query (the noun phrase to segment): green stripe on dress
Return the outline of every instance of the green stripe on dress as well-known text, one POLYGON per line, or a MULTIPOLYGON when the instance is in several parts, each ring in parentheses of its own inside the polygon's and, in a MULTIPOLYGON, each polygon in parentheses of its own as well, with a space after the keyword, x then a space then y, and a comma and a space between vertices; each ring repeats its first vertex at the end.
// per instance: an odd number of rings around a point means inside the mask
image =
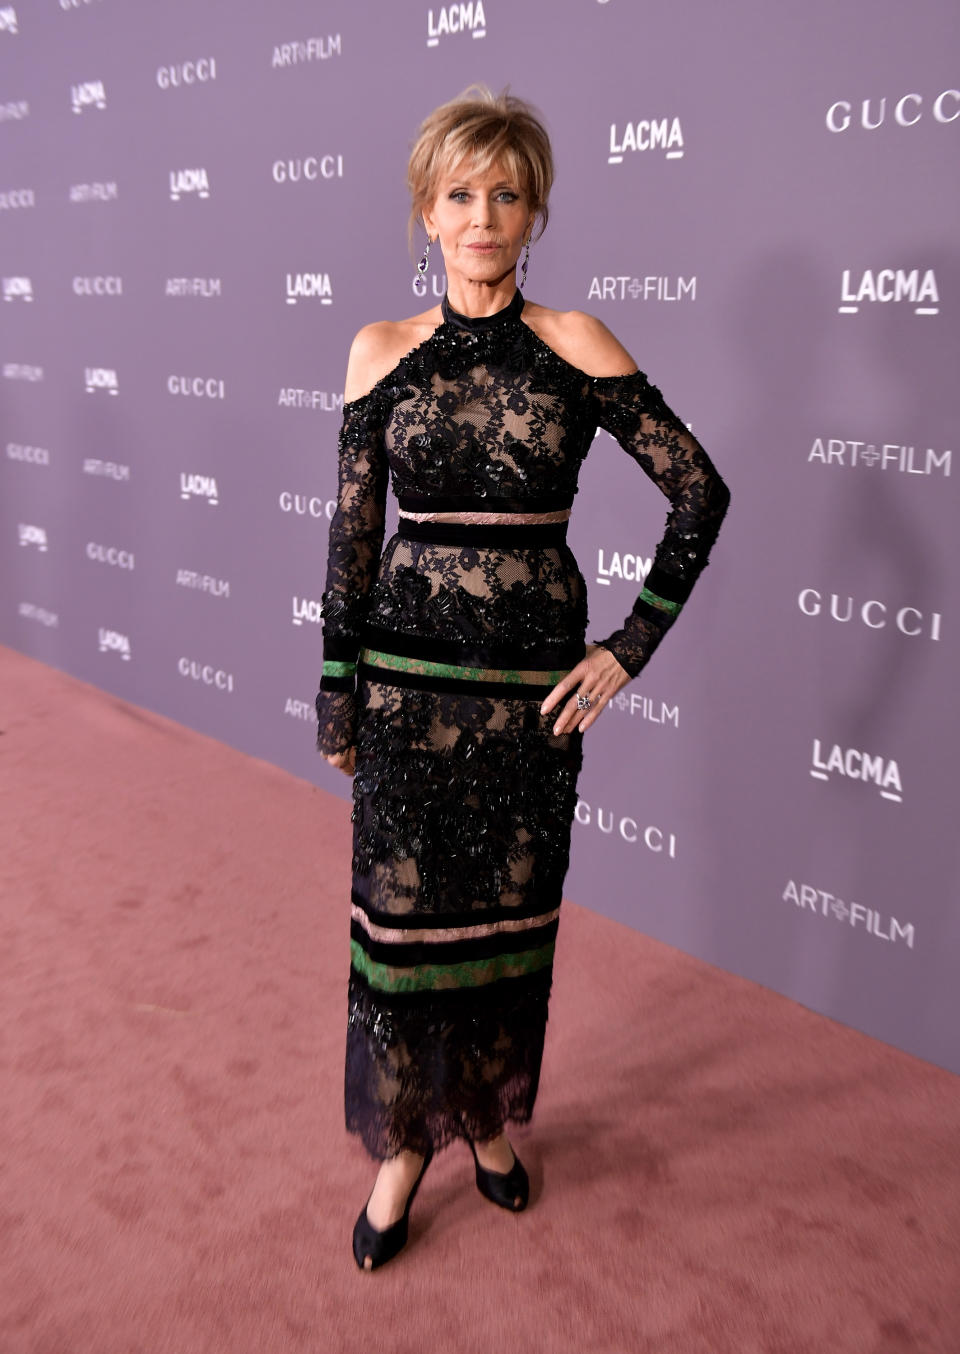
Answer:
POLYGON ((350 677, 355 675, 356 671, 356 662, 350 662, 330 660, 323 660, 322 675, 326 677, 350 677))
POLYGON ((641 600, 673 616, 679 614, 682 604, 677 602, 662 598, 644 586, 640 596, 641 600))
POLYGON ((569 673, 570 669, 550 670, 528 670, 473 667, 397 655, 375 650, 365 649, 361 653, 361 659, 371 665, 422 676, 468 680, 504 682, 508 684, 553 686, 569 673))
POLYGON ((372 987, 391 992, 427 991, 481 986, 505 977, 521 976, 538 971, 552 963, 556 940, 529 951, 501 954, 486 959, 446 964, 439 963, 423 964, 401 968, 372 960, 356 940, 350 940, 352 966, 365 977, 372 987))

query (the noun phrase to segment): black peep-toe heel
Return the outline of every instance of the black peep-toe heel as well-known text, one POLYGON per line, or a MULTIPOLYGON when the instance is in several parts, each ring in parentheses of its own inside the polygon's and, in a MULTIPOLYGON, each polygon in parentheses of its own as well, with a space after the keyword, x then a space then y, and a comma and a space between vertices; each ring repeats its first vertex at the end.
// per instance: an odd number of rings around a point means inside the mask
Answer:
POLYGON ((409 1212, 420 1183, 433 1156, 433 1148, 426 1153, 419 1173, 409 1193, 403 1214, 397 1221, 382 1231, 373 1227, 367 1218, 366 1204, 357 1220, 353 1234, 353 1249, 354 1257, 359 1268, 366 1269, 364 1262, 368 1256, 371 1261, 371 1270, 379 1267, 396 1256, 405 1247, 408 1237, 409 1212))
POLYGON ((486 1169, 480 1165, 473 1140, 468 1136, 467 1140, 474 1156, 477 1188, 488 1199, 499 1206, 513 1212, 518 1212, 526 1207, 529 1197, 529 1176, 514 1151, 514 1164, 509 1171, 504 1173, 486 1169), (523 1201, 518 1205, 515 1201, 519 1197, 523 1201))

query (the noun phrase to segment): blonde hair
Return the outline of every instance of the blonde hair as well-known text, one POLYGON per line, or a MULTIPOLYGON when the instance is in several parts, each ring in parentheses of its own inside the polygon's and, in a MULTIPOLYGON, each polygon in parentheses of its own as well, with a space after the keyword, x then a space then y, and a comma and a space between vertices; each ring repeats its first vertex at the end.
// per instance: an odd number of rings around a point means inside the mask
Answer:
POLYGON ((523 188, 538 224, 537 236, 542 235, 548 221, 548 199, 554 176, 553 156, 547 131, 533 107, 505 91, 496 96, 486 85, 472 85, 454 99, 436 108, 421 124, 408 164, 407 181, 412 203, 407 234, 412 244, 415 225, 435 197, 440 177, 466 159, 481 173, 500 162, 523 188))

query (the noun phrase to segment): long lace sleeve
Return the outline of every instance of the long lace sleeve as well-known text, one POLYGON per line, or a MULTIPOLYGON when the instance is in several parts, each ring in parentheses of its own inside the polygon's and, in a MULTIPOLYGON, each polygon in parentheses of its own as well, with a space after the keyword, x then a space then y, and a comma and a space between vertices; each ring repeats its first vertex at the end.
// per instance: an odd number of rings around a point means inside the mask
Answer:
POLYGON ((383 416, 373 393, 346 404, 338 441, 338 504, 330 525, 326 581, 322 599, 323 633, 323 668, 316 703, 318 717, 317 746, 325 754, 344 753, 352 744, 354 735, 356 666, 368 604, 368 592, 376 572, 383 541, 388 471, 383 442, 383 416))
POLYGON ((671 502, 664 535, 657 546, 649 576, 622 628, 597 643, 610 650, 632 678, 641 671, 678 614, 707 561, 729 503, 730 492, 701 445, 666 404, 660 392, 641 371, 622 377, 594 378, 593 387, 597 423, 612 435, 671 502))

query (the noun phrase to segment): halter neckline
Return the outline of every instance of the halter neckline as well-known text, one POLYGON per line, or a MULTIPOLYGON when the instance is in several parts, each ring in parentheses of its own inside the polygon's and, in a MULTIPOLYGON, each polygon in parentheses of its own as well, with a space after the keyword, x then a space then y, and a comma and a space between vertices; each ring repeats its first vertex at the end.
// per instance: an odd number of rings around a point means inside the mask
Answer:
POLYGON ((508 305, 488 316, 469 317, 454 310, 445 292, 441 304, 441 309, 444 322, 471 332, 480 332, 519 317, 524 305, 523 293, 518 288, 508 305))

